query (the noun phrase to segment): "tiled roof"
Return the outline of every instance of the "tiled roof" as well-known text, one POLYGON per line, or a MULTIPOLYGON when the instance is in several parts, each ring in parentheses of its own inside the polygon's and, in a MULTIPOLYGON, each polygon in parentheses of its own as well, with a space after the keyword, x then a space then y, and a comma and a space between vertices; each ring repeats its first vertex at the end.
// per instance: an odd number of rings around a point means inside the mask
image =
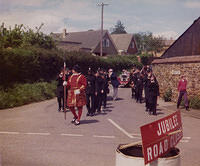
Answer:
POLYGON ((133 37, 133 34, 111 34, 112 39, 116 46, 118 50, 122 50, 127 51, 131 41, 133 37))
MULTIPOLYGON (((61 37, 64 35, 61 33, 56 33, 51 36, 56 40, 64 42, 69 42, 73 43, 73 42, 77 43, 75 42, 81 43, 81 48, 87 48, 94 49, 100 41, 101 35, 101 31, 99 30, 93 31, 95 30, 88 30, 90 31, 74 32, 67 33, 65 38, 61 37)), ((103 36, 109 31, 105 30, 103 32, 103 36)))

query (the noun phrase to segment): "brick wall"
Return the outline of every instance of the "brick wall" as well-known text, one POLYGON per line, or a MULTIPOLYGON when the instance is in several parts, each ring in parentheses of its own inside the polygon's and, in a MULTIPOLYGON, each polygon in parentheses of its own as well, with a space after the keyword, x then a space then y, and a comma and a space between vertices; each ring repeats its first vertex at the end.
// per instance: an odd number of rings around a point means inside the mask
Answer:
POLYGON ((178 95, 177 87, 180 76, 184 74, 185 75, 188 82, 187 89, 189 97, 190 96, 199 95, 200 97, 200 57, 199 55, 197 56, 190 56, 178 57, 162 59, 157 59, 152 62, 153 71, 159 83, 161 96, 163 96, 163 95, 168 88, 172 88, 172 99, 173 101, 177 101, 178 95))

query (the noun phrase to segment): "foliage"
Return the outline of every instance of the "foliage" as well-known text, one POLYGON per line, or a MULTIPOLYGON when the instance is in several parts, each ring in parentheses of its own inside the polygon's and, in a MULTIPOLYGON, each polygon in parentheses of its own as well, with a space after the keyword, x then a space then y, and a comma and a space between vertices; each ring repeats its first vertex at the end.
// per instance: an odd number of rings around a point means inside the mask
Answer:
POLYGON ((126 34, 127 33, 125 29, 125 27, 120 20, 118 20, 116 26, 115 24, 115 29, 114 27, 113 32, 110 33, 112 34, 126 34))
POLYGON ((1 88, 0 93, 0 109, 10 108, 12 107, 19 106, 33 102, 36 102, 48 99, 55 97, 56 86, 56 82, 55 81, 50 83, 44 82, 37 83, 31 84, 16 84, 11 88, 5 89, 1 88))
POLYGON ((153 36, 154 35, 150 32, 142 32, 134 34, 134 38, 135 38, 138 50, 138 51, 141 55, 141 53, 146 53, 150 52, 154 54, 155 55, 159 52, 163 50, 164 45, 163 44, 163 40, 165 40, 161 37, 157 37, 153 36))
POLYGON ((139 56, 141 57, 141 63, 144 65, 150 65, 153 59, 153 55, 151 54, 143 54, 139 56))
POLYGON ((7 87, 11 86, 16 83, 31 83, 40 80, 49 81, 53 80, 60 69, 60 65, 61 66, 63 62, 63 57, 59 56, 59 52, 55 50, 48 50, 40 48, 36 48, 32 47, 28 49, 21 48, 7 49, 0 50, 0 75, 1 73, 0 81, 0 85, 7 87))
POLYGON ((16 26, 12 29, 11 27, 7 28, 5 26, 3 22, 2 25, 0 27, 0 49, 5 48, 10 48, 29 47, 34 45, 42 48, 49 49, 55 48, 55 44, 53 40, 50 36, 46 35, 41 32, 40 31, 43 25, 42 23, 38 29, 36 26, 36 32, 33 30, 29 28, 26 28, 23 24, 19 25, 14 25, 16 26))
POLYGON ((200 97, 198 96, 194 96, 189 99, 190 103, 189 101, 189 107, 195 109, 200 109, 200 97))
POLYGON ((168 88, 165 92, 163 96, 164 101, 167 102, 171 101, 172 95, 172 89, 170 88, 168 88))

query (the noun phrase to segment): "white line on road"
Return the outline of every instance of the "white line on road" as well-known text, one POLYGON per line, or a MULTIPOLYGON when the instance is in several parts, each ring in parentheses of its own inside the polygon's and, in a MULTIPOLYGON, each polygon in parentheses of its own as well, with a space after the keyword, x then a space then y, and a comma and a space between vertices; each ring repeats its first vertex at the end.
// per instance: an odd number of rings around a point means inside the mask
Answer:
POLYGON ((50 133, 25 133, 23 134, 32 135, 50 135, 50 133))
POLYGON ((100 138, 107 138, 114 139, 116 137, 114 136, 105 136, 93 135, 93 137, 100 138))
POLYGON ((180 140, 180 142, 185 143, 189 142, 189 140, 180 140))
POLYGON ((0 134, 21 134, 18 132, 0 132, 0 134))
POLYGON ((136 138, 134 137, 125 130, 122 128, 116 123, 111 119, 109 119, 107 120, 111 123, 117 128, 130 138, 136 138))
POLYGON ((191 137, 183 137, 183 139, 191 139, 191 137))
POLYGON ((71 136, 80 137, 84 135, 78 134, 66 134, 62 133, 61 136, 71 136))

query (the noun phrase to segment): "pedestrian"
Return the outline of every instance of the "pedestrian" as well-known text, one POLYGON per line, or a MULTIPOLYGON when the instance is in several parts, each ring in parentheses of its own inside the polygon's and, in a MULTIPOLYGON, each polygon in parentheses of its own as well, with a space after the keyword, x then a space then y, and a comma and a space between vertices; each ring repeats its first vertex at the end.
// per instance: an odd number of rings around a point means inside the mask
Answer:
POLYGON ((86 115, 89 116, 94 116, 95 112, 95 84, 96 78, 93 73, 90 67, 88 70, 88 75, 86 77, 87 82, 86 91, 86 106, 88 111, 86 115))
POLYGON ((149 88, 148 93, 149 91, 148 98, 149 102, 148 100, 149 108, 149 114, 153 113, 153 115, 157 115, 156 111, 157 103, 157 98, 159 95, 159 85, 157 81, 155 76, 152 74, 150 80, 148 87, 149 88))
POLYGON ((189 107, 187 93, 187 81, 184 75, 182 75, 180 80, 179 81, 178 86, 179 98, 178 96, 177 109, 178 109, 182 100, 183 95, 184 97, 184 103, 186 110, 189 110, 189 107))
POLYGON ((109 79, 110 77, 111 84, 113 88, 113 100, 117 100, 118 96, 118 88, 120 84, 118 78, 117 80, 117 76, 115 72, 113 72, 113 69, 109 69, 109 79))
POLYGON ((86 96, 85 91, 87 83, 87 81, 84 75, 80 73, 80 67, 77 65, 75 65, 72 70, 72 74, 68 79, 67 83, 64 84, 67 84, 68 92, 67 104, 74 117, 72 121, 75 125, 79 125, 82 113, 83 106, 86 105, 86 96), (78 115, 76 114, 75 107, 78 109, 78 115))
POLYGON ((64 91, 63 80, 64 82, 63 78, 64 74, 63 71, 63 67, 60 71, 60 72, 57 77, 56 79, 57 83, 57 87, 56 92, 57 96, 58 108, 58 112, 60 112, 62 108, 62 111, 64 111, 64 91))

